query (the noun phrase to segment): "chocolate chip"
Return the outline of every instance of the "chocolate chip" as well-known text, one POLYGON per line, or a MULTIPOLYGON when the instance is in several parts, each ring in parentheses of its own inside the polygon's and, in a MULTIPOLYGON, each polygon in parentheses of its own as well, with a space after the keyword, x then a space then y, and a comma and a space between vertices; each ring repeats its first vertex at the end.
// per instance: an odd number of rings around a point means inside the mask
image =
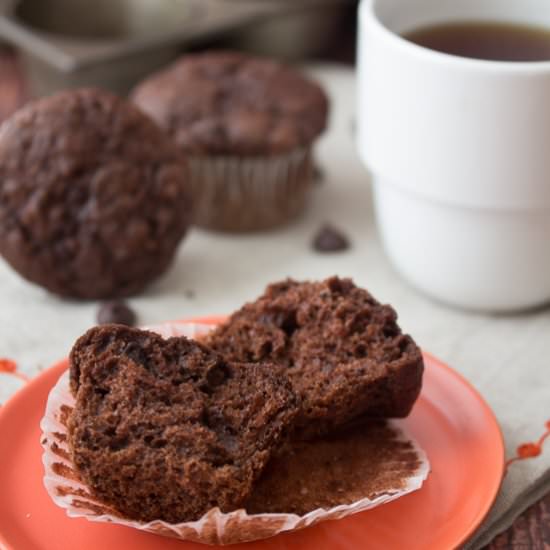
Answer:
POLYGON ((312 245, 315 250, 322 253, 340 252, 349 249, 350 245, 348 238, 339 230, 330 225, 326 225, 322 226, 315 236, 312 245))
POLYGON ((186 298, 190 300, 194 299, 196 296, 196 292, 190 289, 188 289, 183 291, 183 293, 186 298))
POLYGON ((94 389, 94 393, 98 395, 102 398, 106 396, 109 392, 109 390, 107 389, 98 387, 94 389))
POLYGON ((284 331, 290 337, 298 327, 297 323, 296 310, 280 310, 276 308, 267 311, 260 315, 259 320, 260 323, 266 325, 274 325, 284 331))
POLYGON ((123 301, 109 301, 101 304, 97 312, 96 320, 98 324, 120 324, 130 326, 134 326, 137 320, 135 312, 123 301))
POLYGON ((323 182, 325 178, 325 174, 323 169, 317 164, 313 164, 312 173, 312 177, 313 181, 315 184, 319 184, 323 182))
POLYGON ((282 323, 280 327, 289 337, 295 332, 298 327, 297 319, 297 315, 295 310, 287 312, 282 323))
POLYGON ((148 358, 146 353, 144 349, 139 345, 135 342, 130 342, 125 346, 124 350, 124 354, 134 361, 136 363, 141 365, 145 368, 149 367, 148 366, 148 358))
POLYGON ((210 388, 214 388, 224 383, 227 378, 230 377, 230 372, 227 366, 223 364, 216 364, 207 371, 206 378, 207 382, 210 388))
POLYGON ((217 387, 221 385, 229 378, 231 378, 231 372, 229 367, 223 363, 218 362, 209 367, 205 375, 204 383, 200 387, 201 391, 209 395, 213 393, 217 387))

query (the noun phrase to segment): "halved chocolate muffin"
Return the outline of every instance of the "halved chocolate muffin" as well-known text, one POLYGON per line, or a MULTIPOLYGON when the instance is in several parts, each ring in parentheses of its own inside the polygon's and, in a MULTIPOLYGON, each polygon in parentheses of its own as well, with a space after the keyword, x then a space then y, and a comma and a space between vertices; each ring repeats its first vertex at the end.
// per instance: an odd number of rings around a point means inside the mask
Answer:
POLYGON ((228 360, 250 362, 270 362, 282 366, 302 400, 301 410, 298 417, 295 437, 313 437, 322 435, 362 417, 403 417, 408 415, 421 389, 423 362, 421 351, 410 336, 403 334, 397 323, 397 313, 388 305, 381 305, 367 291, 357 287, 351 280, 333 277, 322 282, 298 282, 290 280, 270 285, 262 296, 255 301, 247 304, 205 338, 204 343, 220 353, 228 360))
POLYGON ((73 463, 81 479, 97 497, 114 508, 123 516, 142 521, 161 519, 173 523, 196 520, 215 506, 225 512, 238 508, 250 494, 254 482, 283 438, 298 409, 296 397, 287 378, 274 366, 237 364, 222 359, 220 355, 191 340, 182 337, 165 339, 154 333, 116 325, 107 325, 91 329, 75 343, 70 356, 71 389, 77 400, 69 422, 69 444, 73 463))

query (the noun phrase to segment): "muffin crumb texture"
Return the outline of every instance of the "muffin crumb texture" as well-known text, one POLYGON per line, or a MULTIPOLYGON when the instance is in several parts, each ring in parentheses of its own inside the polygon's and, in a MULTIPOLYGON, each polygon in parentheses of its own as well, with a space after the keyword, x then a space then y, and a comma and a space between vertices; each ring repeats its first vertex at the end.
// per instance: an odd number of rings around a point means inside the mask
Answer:
POLYGON ((108 325, 92 329, 77 341, 70 356, 71 389, 77 400, 69 421, 69 442, 72 460, 79 475, 95 495, 126 517, 142 521, 160 519, 173 523, 196 520, 215 506, 225 512, 238 508, 250 494, 253 484, 282 440, 297 411, 296 398, 286 377, 278 375, 277 368, 264 365, 245 365, 226 362, 219 355, 184 337, 163 340, 158 334, 116 325, 108 325))
POLYGON ((300 282, 289 280, 270 285, 260 298, 244 306, 205 338, 205 343, 232 361, 260 362, 268 361, 283 367, 302 400, 295 436, 309 438, 326 434, 359 417, 403 417, 408 415, 421 389, 423 362, 421 352, 410 336, 403 334, 397 323, 397 315, 391 306, 379 304, 367 291, 357 287, 351 280, 333 277, 321 282, 300 282))

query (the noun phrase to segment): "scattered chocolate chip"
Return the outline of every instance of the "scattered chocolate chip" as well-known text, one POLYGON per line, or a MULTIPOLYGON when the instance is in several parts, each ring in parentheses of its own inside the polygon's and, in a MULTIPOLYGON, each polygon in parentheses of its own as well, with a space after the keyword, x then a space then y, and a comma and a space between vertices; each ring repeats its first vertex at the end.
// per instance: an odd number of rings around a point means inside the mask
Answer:
POLYGON ((99 325, 108 324, 120 324, 130 326, 135 326, 137 318, 135 313, 124 301, 109 301, 101 304, 98 310, 96 318, 99 325))
POLYGON ((312 173, 313 182, 316 184, 319 184, 323 182, 325 178, 325 174, 323 169, 317 164, 315 164, 317 163, 313 164, 312 173))
POLYGON ((323 253, 339 252, 344 251, 350 248, 349 238, 339 230, 328 224, 322 226, 315 236, 312 243, 314 250, 323 253))

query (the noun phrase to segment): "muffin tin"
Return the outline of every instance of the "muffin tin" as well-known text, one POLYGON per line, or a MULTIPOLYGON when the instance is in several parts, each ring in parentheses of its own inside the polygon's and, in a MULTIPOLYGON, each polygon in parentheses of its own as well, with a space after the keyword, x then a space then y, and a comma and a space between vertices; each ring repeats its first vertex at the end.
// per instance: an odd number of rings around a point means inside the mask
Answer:
POLYGON ((263 2, 215 0, 107 0, 92 1, 87 0, 22 0, 3 2, 0 15, 0 35, 21 50, 22 61, 26 69, 31 95, 43 95, 59 89, 92 84, 124 93, 133 83, 174 58, 182 44, 189 44, 260 18, 292 10, 293 6, 286 2, 263 2))

